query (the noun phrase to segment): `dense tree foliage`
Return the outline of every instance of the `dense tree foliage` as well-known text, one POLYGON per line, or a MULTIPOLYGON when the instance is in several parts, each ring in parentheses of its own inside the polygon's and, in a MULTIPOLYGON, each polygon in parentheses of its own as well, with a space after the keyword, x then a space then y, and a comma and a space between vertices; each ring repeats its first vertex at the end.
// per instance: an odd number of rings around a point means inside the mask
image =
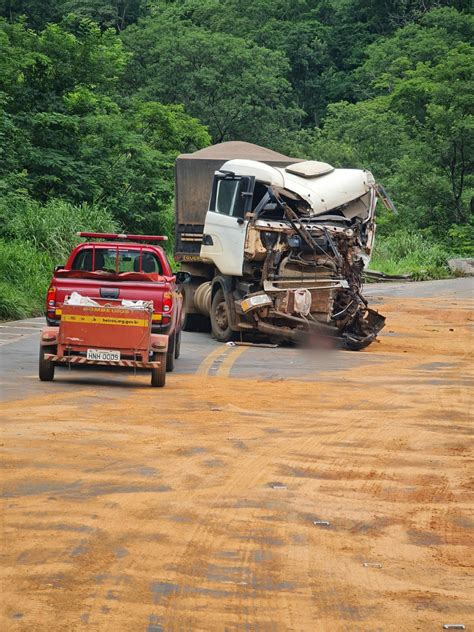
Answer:
POLYGON ((473 118, 472 114, 474 51, 468 42, 473 40, 474 19, 446 7, 426 14, 418 24, 410 24, 398 30, 391 36, 375 42, 368 48, 366 61, 357 71, 362 99, 355 103, 344 101, 330 105, 323 128, 296 134, 289 147, 295 152, 304 140, 307 155, 320 155, 340 166, 369 166, 391 191, 399 206, 402 223, 427 229, 439 238, 455 224, 468 224, 471 215, 474 181, 472 173, 473 159, 473 118))
POLYGON ((122 227, 130 230, 172 233, 173 164, 177 155, 218 141, 241 139, 342 166, 369 168, 386 187, 401 211, 397 218, 379 217, 380 232, 418 231, 414 244, 425 238, 444 242, 436 261, 445 247, 457 252, 472 252, 473 146, 472 101, 473 17, 467 0, 153 0, 0 0, 0 254, 30 240, 31 253, 44 248, 44 227, 49 218, 59 227, 54 244, 69 244, 74 216, 84 223, 84 228, 122 227))
POLYGON ((113 30, 102 30, 89 19, 79 19, 70 15, 60 24, 49 24, 39 33, 27 29, 23 22, 0 24, 2 55, 0 59, 1 137, 0 185, 5 194, 26 193, 43 202, 57 196, 78 204, 85 202, 107 206, 119 220, 131 228, 164 229, 159 217, 170 204, 172 197, 172 174, 175 155, 181 151, 192 151, 207 144, 210 140, 205 128, 187 114, 180 104, 169 105, 137 98, 122 99, 118 92, 118 86, 130 56, 113 30))

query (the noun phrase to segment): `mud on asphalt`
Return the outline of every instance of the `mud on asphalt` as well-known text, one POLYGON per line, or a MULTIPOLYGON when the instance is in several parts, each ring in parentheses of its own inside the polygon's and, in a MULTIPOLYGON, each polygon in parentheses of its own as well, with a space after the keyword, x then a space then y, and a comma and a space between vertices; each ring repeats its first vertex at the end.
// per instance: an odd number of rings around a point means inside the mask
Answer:
MULTIPOLYGON (((14 349, 25 349, 15 386, 5 371, 0 386, 7 395, 0 409, 2 428, 2 571, 2 631, 191 631, 441 630, 444 623, 464 623, 469 631, 473 626, 472 585, 472 391, 473 305, 467 294, 449 291, 407 296, 402 293, 381 298, 378 307, 387 317, 387 327, 379 343, 358 354, 338 352, 334 359, 298 362, 295 350, 267 350, 263 361, 254 349, 221 347, 210 342, 198 360, 182 358, 183 372, 170 375, 165 389, 149 389, 147 376, 65 375, 56 382, 37 388, 33 358, 36 352, 34 336, 4 347, 10 349, 9 362, 16 362, 14 349)), ((188 343, 193 351, 207 344, 199 339, 188 343)))

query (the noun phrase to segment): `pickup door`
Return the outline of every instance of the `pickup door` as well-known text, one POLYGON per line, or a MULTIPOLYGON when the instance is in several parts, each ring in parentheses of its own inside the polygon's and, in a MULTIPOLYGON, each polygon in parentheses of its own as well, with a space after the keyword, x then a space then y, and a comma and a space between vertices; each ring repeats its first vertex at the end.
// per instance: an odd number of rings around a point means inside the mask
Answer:
POLYGON ((200 254, 202 258, 211 260, 222 274, 241 277, 244 259, 244 249, 247 226, 248 223, 244 215, 251 210, 255 178, 251 177, 219 174, 214 177, 213 188, 209 208, 206 217, 202 244, 200 254))

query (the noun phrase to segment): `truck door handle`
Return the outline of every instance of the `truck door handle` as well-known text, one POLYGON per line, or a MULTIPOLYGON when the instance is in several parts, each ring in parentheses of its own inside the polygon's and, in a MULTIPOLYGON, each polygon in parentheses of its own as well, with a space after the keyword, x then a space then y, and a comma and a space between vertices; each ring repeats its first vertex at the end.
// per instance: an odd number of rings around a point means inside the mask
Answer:
POLYGON ((213 245, 213 241, 212 236, 208 234, 204 234, 202 240, 202 244, 206 246, 211 246, 213 245))
POLYGON ((110 299, 117 299, 119 296, 119 288, 100 288, 100 296, 101 298, 110 299))

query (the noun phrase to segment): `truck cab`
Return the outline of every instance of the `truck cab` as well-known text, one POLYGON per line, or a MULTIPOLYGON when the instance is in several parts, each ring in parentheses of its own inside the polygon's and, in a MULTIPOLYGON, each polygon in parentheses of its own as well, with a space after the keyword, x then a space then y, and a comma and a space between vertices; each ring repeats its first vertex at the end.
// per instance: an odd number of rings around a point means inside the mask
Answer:
MULTIPOLYGON (((303 334, 325 332, 329 337, 342 339, 348 348, 359 349, 371 343, 384 325, 384 318, 369 307, 362 295, 362 275, 370 260, 375 234, 375 208, 382 191, 369 171, 358 169, 336 169, 327 163, 292 159, 271 152, 269 161, 250 159, 251 154, 264 156, 269 150, 244 144, 239 150, 248 151, 249 158, 238 157, 222 162, 209 179, 210 192, 207 208, 198 214, 197 202, 193 207, 189 175, 180 179, 181 162, 177 161, 177 249, 184 249, 193 241, 193 256, 180 258, 182 268, 191 274, 191 282, 185 287, 186 327, 193 328, 195 318, 209 318, 214 337, 222 342, 252 332, 289 340, 300 340, 303 334), (199 218, 203 223, 198 227, 190 222, 199 218)), ((202 173, 210 166, 204 162, 202 173)), ((194 165, 194 177, 199 171, 194 165)), ((184 168, 193 171, 185 162, 184 168)))

